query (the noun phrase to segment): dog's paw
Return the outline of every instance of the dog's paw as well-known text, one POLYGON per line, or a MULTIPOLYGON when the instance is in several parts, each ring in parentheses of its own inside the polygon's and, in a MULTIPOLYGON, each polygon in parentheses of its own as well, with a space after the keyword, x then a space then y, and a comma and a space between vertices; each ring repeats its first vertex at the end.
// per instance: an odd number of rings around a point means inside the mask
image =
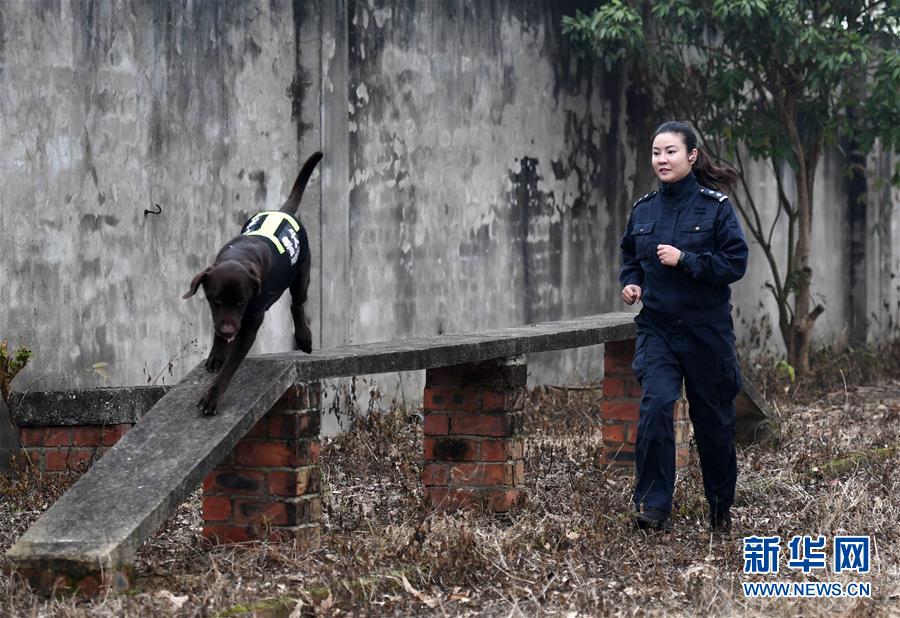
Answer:
POLYGON ((203 395, 197 405, 198 408, 206 415, 215 415, 217 411, 218 398, 219 398, 218 390, 212 385, 203 395))
POLYGON ((210 355, 205 362, 205 367, 207 371, 211 373, 215 373, 219 371, 223 365, 225 360, 224 356, 210 354, 210 355))
POLYGON ((297 349, 309 354, 312 352, 312 335, 310 329, 307 327, 298 332, 296 330, 294 336, 297 349))

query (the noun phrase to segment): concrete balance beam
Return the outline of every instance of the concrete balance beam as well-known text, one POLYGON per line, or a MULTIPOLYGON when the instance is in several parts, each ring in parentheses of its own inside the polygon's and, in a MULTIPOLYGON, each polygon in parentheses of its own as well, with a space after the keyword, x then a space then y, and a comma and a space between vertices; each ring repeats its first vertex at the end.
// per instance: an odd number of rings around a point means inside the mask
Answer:
MULTIPOLYGON (((54 505, 40 517, 6 554, 16 568, 33 576, 66 574, 71 582, 103 572, 104 583, 121 588, 128 587, 126 567, 132 563, 136 550, 200 484, 208 473, 225 458, 238 441, 294 383, 322 378, 431 368, 537 352, 591 345, 634 337, 633 314, 619 313, 470 334, 451 335, 349 346, 307 355, 299 353, 268 355, 245 359, 224 396, 217 416, 203 416, 194 407, 211 378, 200 365, 170 391, 54 505)), ((53 582, 42 582, 41 587, 52 590, 53 582)))
POLYGON ((61 573, 71 582, 100 575, 102 583, 117 588, 128 588, 127 571, 138 548, 195 489, 293 384, 334 377, 435 368, 634 339, 636 332, 632 313, 612 313, 569 320, 467 334, 448 335, 348 346, 307 355, 296 353, 265 355, 245 359, 224 396, 217 416, 202 416, 195 406, 212 377, 200 365, 164 397, 6 552, 14 567, 34 580, 43 576, 52 580, 38 582, 39 587, 50 590, 61 573))
POLYGON ((291 361, 263 361, 247 358, 234 378, 218 415, 213 417, 201 416, 195 406, 211 377, 200 364, 177 386, 170 390, 135 426, 52 506, 44 513, 6 554, 12 564, 42 589, 51 590, 57 587, 56 579, 64 574, 63 586, 97 576, 104 580, 96 583, 123 589, 129 587, 127 570, 138 548, 201 483, 204 478, 231 450, 237 442, 295 381, 295 370, 291 361))

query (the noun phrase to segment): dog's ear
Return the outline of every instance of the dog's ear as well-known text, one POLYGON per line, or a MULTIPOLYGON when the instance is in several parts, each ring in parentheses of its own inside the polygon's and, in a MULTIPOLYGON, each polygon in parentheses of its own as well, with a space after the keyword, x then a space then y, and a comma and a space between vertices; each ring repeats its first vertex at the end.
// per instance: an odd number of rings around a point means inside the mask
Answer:
POLYGON ((190 288, 188 292, 184 294, 182 298, 185 299, 189 298, 196 294, 199 287, 204 280, 211 269, 211 267, 207 267, 207 268, 197 274, 193 279, 190 285, 190 288))
POLYGON ((261 286, 262 282, 261 277, 261 273, 259 268, 256 264, 250 263, 245 265, 246 269, 250 275, 254 288, 254 296, 259 294, 261 290, 261 286))

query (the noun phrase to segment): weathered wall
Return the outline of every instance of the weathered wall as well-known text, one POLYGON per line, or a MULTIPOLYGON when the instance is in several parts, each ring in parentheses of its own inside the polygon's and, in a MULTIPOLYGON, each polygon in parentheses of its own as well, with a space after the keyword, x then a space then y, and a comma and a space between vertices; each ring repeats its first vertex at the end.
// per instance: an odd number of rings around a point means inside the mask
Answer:
MULTIPOLYGON (((560 16, 593 1, 365 0, 238 2, 150 1, 60 2, 0 3, 0 335, 35 349, 34 361, 15 383, 19 389, 141 384, 161 373, 172 384, 201 358, 210 341, 208 312, 202 299, 180 300, 187 284, 252 211, 279 206, 305 156, 321 147, 326 156, 301 205, 301 217, 310 232, 315 263, 309 310, 318 347, 527 323, 620 309, 617 244, 634 198, 655 186, 647 154, 651 131, 660 120, 627 77, 575 59, 559 34, 560 16), (157 202, 163 214, 144 215, 157 202)), ((842 338, 852 302, 847 281, 855 264, 848 248, 842 160, 831 154, 822 161, 817 188, 815 291, 827 298, 827 311, 817 328, 819 342, 842 338)), ((896 190, 870 190, 866 224, 874 230, 865 240, 865 311, 876 315, 868 337, 883 336, 890 311, 896 325, 898 289, 896 190)), ((598 349, 531 358, 532 381, 596 378, 600 371, 598 349)), ((768 269, 757 250, 747 279, 734 287, 740 334, 772 304, 763 288, 768 269)), ((290 349, 290 322, 284 298, 268 317, 255 351, 290 349)), ((753 182, 762 194, 774 195, 774 181, 761 165, 753 182)), ((420 397, 421 376, 412 376, 402 390, 407 399, 420 397)), ((869 167, 886 177, 889 158, 871 157, 869 167)))
MULTIPOLYGON (((627 105, 621 79, 575 61, 558 33, 562 11, 572 11, 574 3, 368 1, 350 1, 349 66, 350 137, 349 274, 353 292, 346 318, 354 338, 362 341, 413 335, 428 335, 557 319, 619 309, 614 271, 618 260, 616 242, 624 226, 628 200, 634 193, 635 135, 627 125, 627 105)), ((584 377, 600 374, 596 349, 549 356, 529 367, 547 380, 560 381, 579 369, 584 377)))
MULTIPOLYGON (((60 2, 0 4, 0 242, 3 248, 0 335, 35 349, 33 362, 15 383, 19 389, 139 384, 162 373, 173 359, 174 379, 195 364, 209 341, 211 326, 202 296, 181 300, 193 273, 204 267, 252 211, 280 206, 299 168, 300 157, 318 146, 318 23, 315 3, 163 2, 120 1, 60 2), (108 363, 108 379, 92 369, 95 363, 108 363), (158 202, 162 215, 143 214, 158 202), (313 40, 313 57, 303 46, 313 40)), ((271 318, 260 343, 267 349, 286 349, 290 340, 289 317, 271 318)), ((316 189, 307 203, 319 217, 316 189)))

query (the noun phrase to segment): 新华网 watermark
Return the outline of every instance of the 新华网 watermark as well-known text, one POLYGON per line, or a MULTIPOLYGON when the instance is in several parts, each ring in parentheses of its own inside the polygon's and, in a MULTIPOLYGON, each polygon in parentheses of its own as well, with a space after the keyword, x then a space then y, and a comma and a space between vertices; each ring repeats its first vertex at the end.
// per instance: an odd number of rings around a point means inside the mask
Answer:
MULTIPOLYGON (((837 535, 833 539, 831 556, 827 552, 827 538, 821 535, 800 535, 791 537, 787 544, 789 555, 785 565, 789 569, 807 574, 817 570, 829 569, 834 574, 849 573, 859 575, 867 574, 871 567, 870 537, 837 535)), ((871 582, 826 582, 741 582, 745 597, 871 597, 871 582)), ((770 575, 779 573, 781 565, 781 536, 751 536, 743 538, 743 573, 750 575, 770 575)))

